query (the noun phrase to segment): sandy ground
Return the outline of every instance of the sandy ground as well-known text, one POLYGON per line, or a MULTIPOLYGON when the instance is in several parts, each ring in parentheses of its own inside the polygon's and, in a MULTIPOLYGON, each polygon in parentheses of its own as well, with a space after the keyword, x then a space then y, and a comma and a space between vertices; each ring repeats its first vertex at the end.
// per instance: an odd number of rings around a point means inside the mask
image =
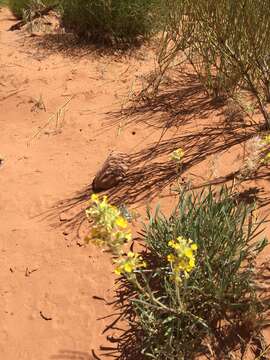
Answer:
MULTIPOLYGON (((133 170, 128 181, 110 193, 111 197, 138 209, 141 214, 151 195, 153 207, 157 200, 163 204, 165 212, 173 206, 174 200, 166 196, 170 194, 170 185, 176 182, 175 169, 165 161, 171 151, 180 146, 186 147, 187 160, 182 180, 200 184, 213 176, 220 179, 238 168, 241 161, 242 148, 240 144, 252 135, 252 128, 224 130, 220 122, 223 118, 222 109, 208 99, 193 78, 185 78, 162 97, 149 108, 141 107, 134 117, 122 116, 119 112, 142 81, 142 75, 147 73, 154 63, 154 56, 151 50, 142 49, 135 52, 132 56, 100 53, 90 48, 71 51, 66 48, 61 37, 31 37, 25 32, 10 32, 6 31, 15 21, 7 10, 3 8, 0 12, 0 128, 1 134, 0 157, 2 161, 0 167, 0 261, 1 265, 0 282, 0 352, 2 360, 92 359, 92 351, 98 353, 99 346, 107 344, 102 332, 108 323, 103 317, 111 313, 112 309, 93 297, 111 298, 114 280, 109 257, 92 246, 82 246, 86 224, 80 226, 84 208, 90 193, 91 182, 97 170, 111 150, 120 150, 132 155, 133 170)), ((258 195, 262 203, 267 204, 269 200, 268 170, 258 179, 248 182, 243 190, 251 189, 250 194, 258 195)))

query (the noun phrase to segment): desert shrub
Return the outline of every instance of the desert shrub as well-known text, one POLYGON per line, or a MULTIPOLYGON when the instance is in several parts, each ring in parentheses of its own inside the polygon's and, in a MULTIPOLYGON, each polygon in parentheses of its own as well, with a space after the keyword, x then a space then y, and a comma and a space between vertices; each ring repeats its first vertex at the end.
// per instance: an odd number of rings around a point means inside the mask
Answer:
POLYGON ((13 14, 18 18, 22 18, 23 16, 23 10, 27 9, 29 5, 30 1, 31 0, 9 0, 9 6, 13 14))
POLYGON ((113 0, 109 1, 105 0, 63 0, 61 5, 62 7, 62 18, 63 24, 67 30, 72 31, 80 37, 100 42, 107 42, 118 41, 130 42, 141 36, 146 37, 154 32, 156 24, 156 14, 160 0, 113 0))
POLYGON ((165 360, 191 360, 202 354, 214 356, 216 350, 218 359, 229 357, 240 343, 243 350, 245 341, 249 342, 253 335, 258 333, 267 301, 260 298, 256 282, 255 264, 257 257, 267 245, 267 239, 258 240, 260 223, 252 216, 253 206, 238 202, 230 190, 224 187, 216 193, 210 189, 199 194, 192 194, 186 191, 179 194, 179 204, 168 219, 157 210, 153 217, 148 210, 149 221, 142 234, 144 250, 139 254, 131 251, 126 255, 122 252, 121 256, 116 260, 116 273, 121 275, 119 290, 123 315, 129 320, 130 328, 119 340, 119 350, 126 354, 131 354, 129 358, 165 360))
POLYGON ((56 0, 8 0, 8 5, 12 12, 16 17, 20 19, 23 18, 24 14, 34 8, 39 9, 46 6, 51 5, 58 3, 58 1, 56 0))
POLYGON ((0 0, 0 7, 3 6, 7 5, 7 0, 0 0))
POLYGON ((178 56, 182 57, 190 63, 207 91, 214 96, 233 96, 241 89, 248 90, 256 99, 257 105, 263 116, 268 127, 270 126, 270 116, 267 110, 266 103, 270 101, 270 8, 268 0, 203 0, 199 1, 193 0, 168 0, 169 9, 161 47, 159 55, 160 73, 163 74, 178 56))

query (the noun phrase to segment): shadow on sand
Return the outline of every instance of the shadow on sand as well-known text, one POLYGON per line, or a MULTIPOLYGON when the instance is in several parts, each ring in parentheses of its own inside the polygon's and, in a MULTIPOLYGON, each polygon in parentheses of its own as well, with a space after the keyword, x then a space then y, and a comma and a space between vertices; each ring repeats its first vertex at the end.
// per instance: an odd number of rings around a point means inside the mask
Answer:
MULTIPOLYGON (((132 205, 143 202, 147 202, 161 193, 163 189, 168 188, 178 180, 187 185, 185 177, 185 173, 203 162, 209 157, 230 149, 236 145, 243 144, 258 133, 258 125, 237 122, 228 124, 221 121, 217 124, 209 125, 182 134, 178 130, 178 134, 168 139, 161 137, 159 141, 131 154, 131 166, 124 181, 106 192, 112 203, 132 205), (180 173, 173 161, 168 161, 169 155, 172 151, 182 146, 185 150, 185 154, 180 173)), ((211 112, 217 112, 222 115, 224 103, 211 100, 204 93, 200 85, 192 78, 183 79, 184 84, 179 91, 179 86, 156 97, 151 103, 138 105, 124 113, 113 113, 108 120, 108 126, 115 126, 123 115, 128 122, 135 122, 143 125, 167 130, 173 127, 180 128, 198 117, 207 119, 211 112), (162 115, 156 120, 157 113, 162 115)), ((116 309, 117 315, 113 314, 113 320, 104 330, 104 334, 112 330, 120 334, 114 337, 108 335, 108 339, 112 346, 102 346, 100 350, 102 354, 100 358, 93 352, 93 355, 66 351, 57 355, 54 359, 86 360, 109 358, 114 358, 120 360, 141 360, 145 359, 141 352, 139 339, 142 335, 136 324, 135 315, 130 306, 128 301, 133 295, 127 284, 119 283, 114 302, 108 303, 102 299, 107 305, 116 309), (123 319, 131 324, 127 330, 121 329, 119 324, 123 319)), ((60 213, 72 211, 73 215, 64 224, 77 233, 85 221, 85 210, 93 188, 89 185, 79 191, 73 196, 58 203, 48 216, 54 219, 60 213)), ((253 184, 237 194, 237 199, 249 203, 256 201, 260 207, 270 204, 270 196, 265 193, 263 189, 253 184)), ((220 185, 234 180, 238 174, 238 170, 218 178, 211 181, 203 181, 196 185, 188 186, 192 189, 197 189, 211 185, 220 185)), ((264 167, 244 181, 257 180, 270 180, 268 168, 264 167)), ((235 333, 231 333, 224 339, 224 334, 220 334, 221 346, 223 341, 230 342, 232 347, 236 345, 232 341, 235 337, 235 333)))

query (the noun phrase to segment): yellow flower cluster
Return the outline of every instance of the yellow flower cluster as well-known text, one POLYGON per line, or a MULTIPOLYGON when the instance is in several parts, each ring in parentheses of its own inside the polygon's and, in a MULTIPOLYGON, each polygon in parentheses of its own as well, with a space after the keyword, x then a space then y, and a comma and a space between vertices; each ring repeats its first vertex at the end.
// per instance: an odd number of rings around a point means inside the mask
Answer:
POLYGON ((108 203, 107 196, 103 196, 103 198, 101 201, 97 194, 93 194, 91 198, 91 202, 90 206, 86 211, 86 215, 89 220, 93 223, 90 234, 86 239, 87 243, 90 241, 101 247, 106 246, 114 253, 119 253, 120 249, 123 244, 131 239, 131 233, 128 227, 128 223, 122 216, 120 211, 114 206, 108 203))
POLYGON ((180 236, 175 240, 171 240, 168 244, 174 251, 167 256, 167 259, 171 266, 174 277, 176 280, 180 280, 180 275, 182 272, 187 279, 190 273, 195 266, 195 257, 197 249, 197 245, 191 240, 180 236))
POLYGON ((270 152, 268 152, 265 156, 263 160, 264 163, 269 163, 270 159, 270 152))
POLYGON ((266 145, 270 145, 270 135, 266 135, 262 141, 263 144, 266 145))
POLYGON ((120 275, 133 273, 136 269, 142 268, 146 268, 146 262, 144 262, 142 257, 138 254, 133 252, 128 252, 127 257, 122 257, 114 261, 117 265, 116 269, 115 270, 115 274, 120 275))
POLYGON ((171 159, 172 160, 176 162, 180 162, 184 156, 184 154, 185 154, 183 149, 181 148, 179 148, 177 149, 172 152, 170 157, 171 159))

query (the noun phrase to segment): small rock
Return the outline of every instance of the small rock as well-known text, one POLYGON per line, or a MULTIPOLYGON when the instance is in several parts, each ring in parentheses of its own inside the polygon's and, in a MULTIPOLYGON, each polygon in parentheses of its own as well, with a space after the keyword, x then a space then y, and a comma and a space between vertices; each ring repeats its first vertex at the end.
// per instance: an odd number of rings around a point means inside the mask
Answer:
POLYGON ((109 189, 115 186, 125 179, 130 165, 130 159, 129 155, 124 153, 118 152, 112 152, 108 157, 101 168, 97 173, 92 183, 92 187, 94 192, 98 192, 109 189))
POLYGON ((70 220, 70 215, 69 217, 67 213, 60 213, 59 217, 60 221, 66 221, 70 220))
POLYGON ((79 240, 75 243, 80 247, 81 247, 85 246, 85 242, 81 240, 79 240))

